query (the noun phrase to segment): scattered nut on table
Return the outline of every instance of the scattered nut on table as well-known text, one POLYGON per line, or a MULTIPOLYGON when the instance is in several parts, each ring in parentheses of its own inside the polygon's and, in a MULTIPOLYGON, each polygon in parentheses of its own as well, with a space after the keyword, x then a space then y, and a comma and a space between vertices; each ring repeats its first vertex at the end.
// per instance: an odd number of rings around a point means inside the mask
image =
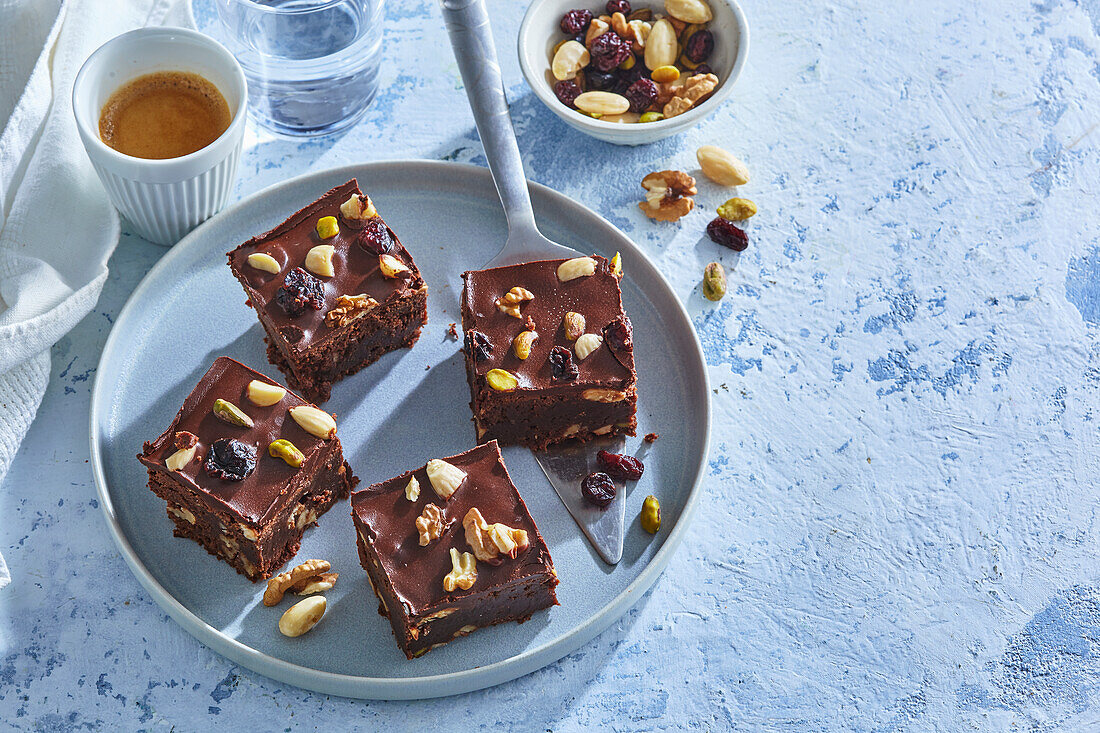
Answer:
POLYGON ((640 516, 640 522, 644 530, 654 535, 660 528, 661 520, 659 503, 655 496, 649 494, 644 501, 640 516))
POLYGON ((716 262, 711 262, 706 267, 704 271, 702 289, 704 297, 712 301, 719 301, 725 296, 727 289, 727 284, 724 269, 720 263, 716 262))
POLYGON ((711 145, 705 145, 698 148, 696 155, 701 169, 705 176, 717 184, 724 186, 736 186, 743 185, 749 182, 750 176, 747 165, 742 161, 727 151, 719 147, 711 145))
POLYGON ((327 561, 319 559, 309 559, 289 570, 278 574, 268 580, 263 599, 264 606, 275 606, 281 601, 286 591, 299 582, 322 574, 331 570, 331 564, 327 561))
POLYGON ((691 211, 695 206, 692 198, 697 192, 694 178, 681 171, 665 170, 648 174, 640 183, 647 192, 645 201, 639 203, 639 207, 648 217, 662 221, 677 221, 691 211))
POLYGON ((339 576, 337 572, 325 572, 313 577, 304 579, 293 585, 290 590, 297 595, 302 596, 325 592, 333 588, 339 576))

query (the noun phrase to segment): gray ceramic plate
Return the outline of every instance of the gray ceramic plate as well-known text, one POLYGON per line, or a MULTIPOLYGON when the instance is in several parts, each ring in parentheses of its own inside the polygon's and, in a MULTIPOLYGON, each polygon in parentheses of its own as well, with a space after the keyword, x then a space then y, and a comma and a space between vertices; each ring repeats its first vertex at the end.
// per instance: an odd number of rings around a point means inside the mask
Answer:
POLYGON ((628 440, 628 452, 645 451, 646 474, 628 496, 624 559, 615 567, 604 565, 587 543, 526 449, 505 448, 505 461, 551 551, 560 578, 559 605, 521 625, 506 624, 482 630, 410 662, 400 653, 358 561, 348 502, 338 503, 304 538, 298 558, 325 557, 341 574, 322 622, 306 636, 288 640, 276 630, 282 609, 262 606, 263 583, 253 585, 191 541, 175 538, 162 503, 146 487, 146 472, 135 458, 143 443, 163 431, 198 378, 217 355, 228 355, 278 379, 281 374, 266 361, 261 330, 222 254, 248 238, 271 227, 331 187, 355 176, 413 255, 429 286, 429 321, 416 347, 395 353, 337 385, 326 408, 337 414, 346 457, 364 487, 425 463, 427 459, 461 452, 475 444, 459 342, 448 336, 448 325, 459 320, 460 273, 491 259, 505 238, 505 220, 488 172, 479 167, 435 162, 389 162, 348 167, 296 178, 250 197, 204 223, 168 252, 137 287, 115 323, 98 368, 91 409, 91 457, 100 500, 110 531, 139 581, 174 620, 203 643, 232 660, 269 677, 324 693, 367 698, 417 698, 447 695, 487 687, 526 674, 568 654, 619 618, 651 586, 685 533, 697 499, 707 453, 709 414, 707 377, 700 346, 684 309, 652 264, 620 231, 566 196, 532 183, 532 196, 540 227, 553 240, 608 256, 623 252, 625 307, 634 324, 639 387, 639 433, 658 432, 662 438, 648 447, 639 438, 628 440), (661 501, 663 527, 654 538, 643 531, 635 519, 648 492, 661 501))

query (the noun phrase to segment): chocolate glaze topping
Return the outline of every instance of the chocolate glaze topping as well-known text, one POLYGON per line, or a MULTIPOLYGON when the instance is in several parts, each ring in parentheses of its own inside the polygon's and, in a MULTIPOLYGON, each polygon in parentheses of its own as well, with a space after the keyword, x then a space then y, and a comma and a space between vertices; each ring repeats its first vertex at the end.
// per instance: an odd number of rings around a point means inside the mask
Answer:
POLYGON ((338 208, 352 195, 361 193, 355 178, 331 190, 269 232, 244 243, 228 254, 229 262, 234 273, 247 287, 250 299, 268 328, 283 333, 287 348, 300 353, 324 341, 336 331, 325 323, 324 317, 340 295, 368 294, 381 304, 389 298, 396 299, 402 291, 419 289, 424 283, 411 257, 391 229, 394 246, 389 253, 403 262, 411 270, 405 277, 394 279, 383 276, 379 270, 378 256, 356 242, 360 229, 358 222, 350 223, 342 217, 338 208), (324 287, 324 304, 318 311, 307 307, 300 316, 292 317, 275 301, 275 293, 282 285, 287 273, 297 266, 305 269, 306 255, 312 247, 323 244, 334 246, 333 266, 335 273, 332 277, 319 277, 324 287), (269 254, 280 264, 280 273, 274 274, 251 267, 247 262, 248 256, 257 252, 269 254), (317 221, 324 216, 335 216, 339 225, 339 234, 323 241, 316 232, 317 221))
POLYGON ((496 441, 491 441, 459 455, 442 459, 468 473, 464 483, 446 501, 436 494, 423 467, 351 494, 352 511, 368 529, 369 536, 397 595, 407 606, 411 615, 417 615, 445 601, 505 584, 554 567, 549 553, 522 499, 518 494, 503 463, 496 441), (460 552, 473 551, 466 541, 462 520, 472 507, 478 508, 488 524, 500 523, 528 531, 529 548, 514 559, 505 557, 500 565, 477 561, 477 580, 469 591, 459 590, 449 594, 444 591, 443 578, 453 569, 449 553, 452 546, 460 552), (440 538, 420 547, 415 521, 429 502, 442 508, 447 527, 440 538), (404 492, 411 475, 421 484, 418 501, 410 502, 404 492))
POLYGON ((565 337, 563 321, 566 312, 573 311, 585 316, 587 333, 601 334, 604 326, 623 313, 618 277, 611 274, 607 260, 595 255, 598 263, 595 274, 563 282, 558 281, 557 268, 565 260, 544 260, 464 273, 463 309, 470 317, 463 324, 485 334, 492 343, 492 352, 486 360, 475 360, 476 373, 482 376, 492 369, 500 368, 518 375, 520 389, 573 388, 580 386, 600 386, 622 389, 633 383, 633 354, 629 352, 614 352, 605 344, 582 361, 575 358, 574 343, 565 337), (563 346, 573 353, 579 370, 579 379, 567 382, 551 380, 552 372, 548 357, 553 346, 563 346), (520 305, 521 319, 502 312, 494 302, 516 285, 534 293, 534 299, 520 305), (526 361, 516 357, 511 342, 523 330, 529 318, 533 320, 538 336, 526 361))
POLYGON ((187 398, 168 430, 152 442, 146 442, 138 459, 149 468, 172 474, 216 510, 227 511, 249 525, 258 526, 266 522, 284 502, 280 501, 292 478, 311 475, 327 455, 330 442, 315 437, 300 428, 287 411, 293 406, 311 404, 289 391, 280 402, 268 407, 260 407, 249 401, 245 394, 248 383, 255 379, 274 384, 278 383, 228 357, 218 357, 187 398), (250 475, 238 482, 209 476, 202 467, 212 443, 219 438, 234 438, 256 447, 256 466, 250 475), (198 437, 198 448, 194 459, 178 472, 168 472, 164 461, 177 450, 173 438, 177 431, 188 431, 198 437), (214 401, 220 398, 232 402, 255 422, 252 428, 233 426, 217 418, 212 411, 214 401), (306 456, 303 466, 297 469, 268 454, 268 445, 279 437, 289 440, 306 456))

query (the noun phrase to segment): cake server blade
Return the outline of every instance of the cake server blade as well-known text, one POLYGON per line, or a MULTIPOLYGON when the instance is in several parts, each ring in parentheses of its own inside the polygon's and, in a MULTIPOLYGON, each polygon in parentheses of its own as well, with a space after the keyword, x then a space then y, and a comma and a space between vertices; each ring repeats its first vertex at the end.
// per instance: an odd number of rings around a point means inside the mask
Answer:
POLYGON ((596 461, 596 453, 602 449, 621 454, 625 446, 625 438, 618 436, 588 442, 559 445, 544 451, 533 451, 534 456, 568 511, 604 561, 613 565, 619 562, 623 553, 626 495, 625 481, 615 480, 616 495, 611 504, 605 508, 596 507, 582 497, 581 484, 585 476, 600 469, 596 461))

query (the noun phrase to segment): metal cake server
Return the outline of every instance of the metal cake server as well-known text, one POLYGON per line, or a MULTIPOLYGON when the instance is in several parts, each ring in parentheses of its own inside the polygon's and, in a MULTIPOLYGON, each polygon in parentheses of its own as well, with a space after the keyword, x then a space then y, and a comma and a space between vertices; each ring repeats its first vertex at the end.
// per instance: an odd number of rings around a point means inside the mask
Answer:
MULTIPOLYGON (((506 214, 508 237, 503 249, 483 267, 515 264, 533 260, 577 257, 583 254, 549 240, 537 228, 516 138, 511 121, 497 56, 484 0, 441 0, 443 15, 492 176, 506 214)), ((534 453, 535 457, 568 510, 602 558, 608 563, 615 565, 622 557, 625 516, 625 485, 616 481, 617 494, 611 505, 602 510, 588 504, 580 494, 581 479, 595 468, 595 455, 599 447, 621 453, 626 440, 620 437, 597 443, 574 444, 534 453)))

